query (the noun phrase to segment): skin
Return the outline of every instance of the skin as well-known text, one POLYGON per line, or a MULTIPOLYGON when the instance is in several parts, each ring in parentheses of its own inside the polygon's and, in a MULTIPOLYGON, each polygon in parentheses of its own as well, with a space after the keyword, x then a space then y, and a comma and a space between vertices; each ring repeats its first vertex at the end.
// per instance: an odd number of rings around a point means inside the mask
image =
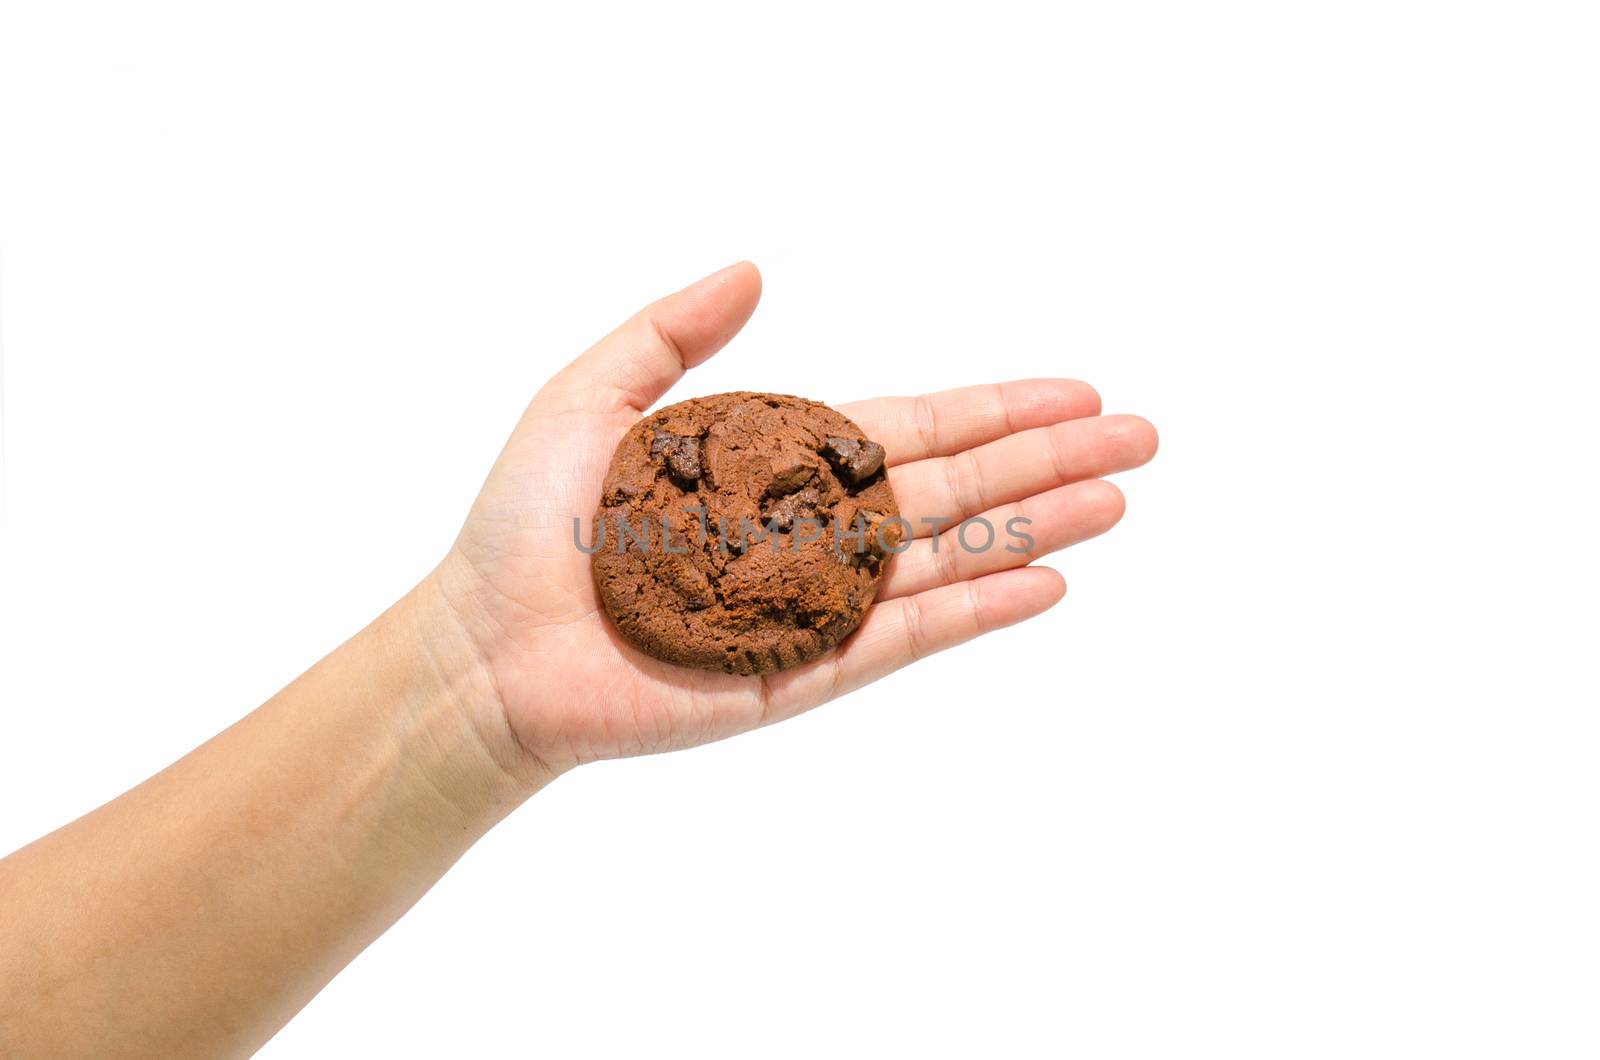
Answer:
POLYGON ((561 371, 535 396, 490 473, 452 550, 412 592, 266 703, 165 770, 105 806, 0 860, 0 1055, 23 1057, 205 1056, 247 1054, 260 1046, 363 948, 403 914, 478 837, 557 776, 588 761, 688 747, 787 719, 927 655, 1046 611, 1065 593, 1061 577, 1031 560, 1108 530, 1123 514, 1123 495, 1101 477, 1145 463, 1156 452, 1156 431, 1138 416, 1101 416, 1099 395, 1079 381, 1036 379, 839 406, 889 453, 890 482, 919 539, 894 561, 861 628, 832 654, 798 669, 759 679, 680 669, 643 656, 621 639, 600 609, 587 558, 572 546, 572 515, 592 513, 612 450, 621 435, 685 373, 727 344, 754 311, 761 289, 755 266, 740 262, 644 309, 561 371), (955 521, 981 513, 999 528, 1015 515, 1031 518, 1035 547, 1028 553, 962 551, 948 530, 937 551, 925 516, 955 521))

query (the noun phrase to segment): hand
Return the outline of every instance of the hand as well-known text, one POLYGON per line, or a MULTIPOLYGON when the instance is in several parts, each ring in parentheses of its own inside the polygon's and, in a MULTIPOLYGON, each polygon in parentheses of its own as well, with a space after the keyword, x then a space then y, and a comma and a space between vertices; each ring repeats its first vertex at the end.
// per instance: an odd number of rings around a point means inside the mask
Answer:
POLYGON ((1138 416, 1101 416, 1097 392, 1081 382, 1048 378, 978 386, 913 398, 880 398, 838 407, 887 450, 890 482, 917 539, 890 563, 875 602, 858 630, 829 655, 802 667, 760 678, 678 668, 642 654, 623 639, 603 612, 592 580, 589 557, 573 545, 573 517, 588 529, 616 442, 681 376, 725 346, 753 313, 762 286, 756 267, 741 262, 647 307, 556 375, 532 400, 489 476, 447 560, 434 575, 472 644, 495 702, 482 705, 477 723, 511 735, 542 769, 553 774, 585 761, 675 749, 715 740, 798 714, 936 651, 1039 614, 1060 600, 1066 588, 1060 574, 1027 562, 1110 529, 1124 512, 1121 491, 1100 477, 1146 463, 1158 445, 1154 427, 1138 416), (970 554, 952 540, 955 523, 978 514, 1000 529, 1014 516, 1028 517, 1035 545, 1024 555, 998 547, 970 554), (925 516, 949 521, 938 552, 925 516))
POLYGON ((755 268, 741 263, 648 307, 553 378, 532 401, 500 456, 448 556, 414 591, 244 719, 120 798, 0 861, 0 1039, 29 1055, 105 1056, 134 1047, 155 1056, 253 1052, 355 954, 402 914, 472 842, 551 777, 586 760, 686 747, 780 720, 865 684, 925 655, 1044 611, 1063 596, 1061 577, 1027 561, 1108 529, 1122 515, 1121 493, 1098 477, 1147 461, 1157 445, 1153 428, 1134 416, 1099 417, 1099 397, 1083 383, 1043 379, 841 406, 888 453, 890 481, 903 515, 921 535, 889 563, 876 601, 858 629, 833 652, 806 666, 761 678, 683 669, 646 657, 624 642, 600 607, 588 557, 573 544, 573 516, 589 524, 616 442, 675 380, 727 343, 754 310, 761 284, 755 268), (954 521, 980 513, 999 529, 1016 515, 1031 519, 1032 552, 966 552, 947 539, 936 554, 924 517, 954 521))

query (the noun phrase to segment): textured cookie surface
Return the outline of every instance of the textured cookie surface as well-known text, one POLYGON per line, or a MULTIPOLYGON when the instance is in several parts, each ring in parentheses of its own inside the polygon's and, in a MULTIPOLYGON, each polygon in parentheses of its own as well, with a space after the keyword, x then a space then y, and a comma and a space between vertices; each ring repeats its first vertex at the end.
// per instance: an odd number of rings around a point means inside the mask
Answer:
POLYGON ((793 396, 738 392, 692 399, 658 410, 632 427, 615 450, 594 523, 592 567, 601 601, 622 634, 641 651, 674 664, 741 674, 764 674, 799 665, 823 655, 856 628, 872 601, 884 569, 905 531, 883 468, 884 451, 846 417, 822 404, 793 396))

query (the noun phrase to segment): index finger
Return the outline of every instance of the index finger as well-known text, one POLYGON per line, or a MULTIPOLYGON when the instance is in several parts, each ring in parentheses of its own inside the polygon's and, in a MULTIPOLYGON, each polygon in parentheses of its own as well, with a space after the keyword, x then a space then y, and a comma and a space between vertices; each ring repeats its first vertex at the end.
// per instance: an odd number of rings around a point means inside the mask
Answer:
POLYGON ((1091 386, 1078 380, 1043 378, 979 385, 912 397, 884 397, 837 406, 838 410, 856 423, 868 437, 884 446, 889 466, 933 457, 950 455, 1025 430, 1100 413, 1100 396, 1091 386))

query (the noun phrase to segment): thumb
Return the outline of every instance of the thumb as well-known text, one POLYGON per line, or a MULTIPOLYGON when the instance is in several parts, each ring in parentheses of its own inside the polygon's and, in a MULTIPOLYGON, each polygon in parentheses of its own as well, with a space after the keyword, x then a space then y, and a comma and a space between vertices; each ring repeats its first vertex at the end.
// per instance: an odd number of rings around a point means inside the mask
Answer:
POLYGON ((758 269, 748 260, 731 265, 645 307, 554 376, 541 391, 538 399, 601 414, 629 410, 641 414, 656 401, 690 368, 704 362, 736 335, 753 313, 763 287, 758 269))

